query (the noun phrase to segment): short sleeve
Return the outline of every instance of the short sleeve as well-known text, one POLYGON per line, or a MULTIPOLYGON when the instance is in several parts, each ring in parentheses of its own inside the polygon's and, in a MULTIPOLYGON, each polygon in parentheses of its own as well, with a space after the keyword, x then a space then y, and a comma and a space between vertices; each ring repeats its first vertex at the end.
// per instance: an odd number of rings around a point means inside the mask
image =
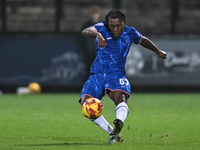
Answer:
POLYGON ((104 24, 105 23, 102 22, 98 23, 93 26, 97 31, 101 33, 104 26, 104 24))
POLYGON ((135 44, 140 44, 142 36, 141 33, 140 33, 133 27, 131 27, 130 30, 131 36, 130 34, 131 38, 135 44))

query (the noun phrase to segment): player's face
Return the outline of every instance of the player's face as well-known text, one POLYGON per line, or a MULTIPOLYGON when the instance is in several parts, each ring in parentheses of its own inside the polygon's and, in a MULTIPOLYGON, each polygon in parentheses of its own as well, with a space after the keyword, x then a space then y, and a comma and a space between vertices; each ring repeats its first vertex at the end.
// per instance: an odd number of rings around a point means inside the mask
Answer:
POLYGON ((114 37, 119 38, 124 30, 124 27, 125 21, 122 21, 121 18, 117 18, 115 19, 109 18, 109 28, 114 36, 114 37))

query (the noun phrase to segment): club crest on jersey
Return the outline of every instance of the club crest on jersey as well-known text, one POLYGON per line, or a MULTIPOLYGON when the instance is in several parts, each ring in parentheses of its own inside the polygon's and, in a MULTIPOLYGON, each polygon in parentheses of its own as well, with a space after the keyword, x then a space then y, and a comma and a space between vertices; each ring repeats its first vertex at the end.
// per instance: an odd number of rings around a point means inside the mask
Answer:
POLYGON ((128 38, 126 38, 125 41, 126 44, 130 44, 130 39, 128 38))

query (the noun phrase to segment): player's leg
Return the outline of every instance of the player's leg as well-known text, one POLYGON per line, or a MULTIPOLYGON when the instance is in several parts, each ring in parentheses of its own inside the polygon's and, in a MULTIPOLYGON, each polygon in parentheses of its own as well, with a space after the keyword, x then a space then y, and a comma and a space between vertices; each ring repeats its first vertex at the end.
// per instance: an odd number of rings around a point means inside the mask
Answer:
MULTIPOLYGON (((119 72, 113 72, 108 75, 107 74, 107 79, 108 83, 106 85, 106 93, 114 102, 116 106, 116 118, 113 122, 114 126, 114 131, 112 134, 116 135, 114 136, 117 137, 119 135, 122 128, 125 120, 128 114, 129 109, 128 108, 127 101, 129 97, 130 93, 130 86, 129 82, 123 73, 119 72)), ((111 134, 110 140, 108 140, 112 143, 116 142, 116 138, 113 139, 111 134)))
POLYGON ((120 132, 124 124, 124 122, 128 114, 129 108, 128 110, 127 100, 129 96, 128 94, 121 91, 119 91, 115 90, 117 91, 112 91, 108 92, 109 97, 113 100, 116 106, 116 118, 113 122, 114 127, 113 132, 111 135, 111 136, 109 140, 110 143, 115 143, 115 142, 120 140, 120 132))
MULTIPOLYGON (((101 99, 104 94, 104 91, 103 84, 105 84, 99 81, 104 81, 102 80, 100 75, 93 75, 89 77, 89 78, 84 85, 80 96, 79 103, 82 105, 88 99, 92 97, 97 98, 101 100, 101 99)), ((106 120, 102 114, 101 116, 96 119, 89 119, 93 122, 103 130, 109 134, 111 134, 113 130, 113 128, 106 120)))
POLYGON ((120 120, 124 123, 125 120, 128 114, 129 109, 128 108, 127 101, 129 97, 130 96, 126 93, 122 91, 114 90, 116 91, 112 91, 108 92, 109 97, 113 100, 116 106, 116 118, 120 120))

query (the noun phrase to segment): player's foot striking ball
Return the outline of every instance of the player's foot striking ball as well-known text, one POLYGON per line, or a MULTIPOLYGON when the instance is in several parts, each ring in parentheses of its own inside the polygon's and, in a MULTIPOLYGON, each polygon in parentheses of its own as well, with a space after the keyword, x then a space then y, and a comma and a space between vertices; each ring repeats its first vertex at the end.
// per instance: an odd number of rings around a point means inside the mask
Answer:
POLYGON ((101 101, 95 98, 91 98, 89 99, 88 99, 83 103, 82 108, 82 112, 84 116, 90 119, 95 119, 99 117, 103 112, 103 105, 101 101))

